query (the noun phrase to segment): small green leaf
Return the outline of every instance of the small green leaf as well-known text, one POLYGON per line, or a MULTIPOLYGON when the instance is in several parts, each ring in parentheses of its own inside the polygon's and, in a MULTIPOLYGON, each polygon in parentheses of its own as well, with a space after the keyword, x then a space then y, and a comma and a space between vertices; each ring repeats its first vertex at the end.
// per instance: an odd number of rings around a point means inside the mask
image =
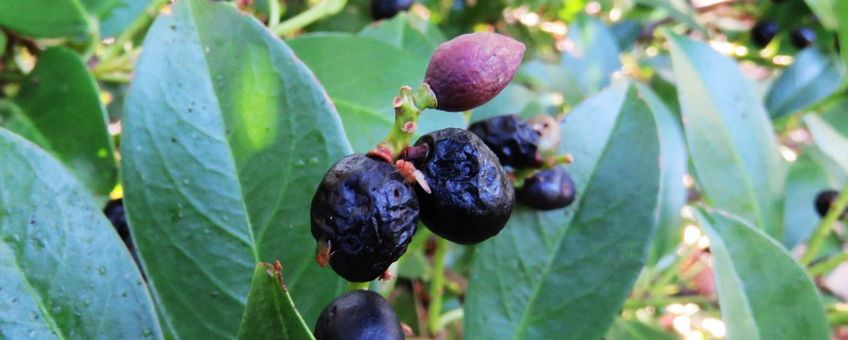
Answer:
POLYGON ((843 134, 838 131, 831 125, 819 116, 810 114, 804 117, 804 121, 813 137, 819 149, 837 163, 848 172, 848 153, 845 152, 848 150, 848 135, 843 134))
POLYGON ((807 48, 797 54, 794 63, 782 73, 771 88, 766 98, 766 105, 772 118, 777 118, 800 111, 828 97, 837 91, 845 79, 845 67, 838 58, 826 55, 814 48, 807 48))
POLYGON ((560 151, 573 153, 575 161, 568 168, 576 184, 579 199, 565 211, 540 212, 517 206, 507 226, 500 234, 477 247, 465 305, 464 334, 474 338, 495 339, 525 338, 530 339, 599 339, 613 321, 644 264, 655 223, 660 185, 661 147, 654 117, 633 86, 613 86, 586 101, 570 113, 563 126, 564 143, 560 151), (626 172, 627 180, 621 178, 626 172))
MULTIPOLYGON (((309 66, 326 89, 340 113, 347 135, 355 151, 362 152, 372 149, 385 138, 394 122, 394 112, 392 101, 401 86, 417 86, 422 82, 428 61, 427 56, 419 55, 373 39, 342 34, 317 34, 302 36, 288 42, 299 58, 309 66)), ((461 114, 430 110, 426 110, 421 116, 417 133, 425 133, 447 127, 466 127, 466 122, 461 114)))
POLYGON ((314 261, 315 242, 309 230, 309 205, 317 185, 329 167, 351 151, 335 109, 315 77, 291 51, 256 20, 240 13, 229 4, 199 0, 181 0, 173 5, 173 14, 159 16, 147 37, 126 104, 122 145, 125 203, 132 232, 157 300, 161 318, 171 338, 233 338, 237 334, 250 286, 250 273, 258 261, 280 259, 288 268, 287 284, 306 322, 313 323, 324 306, 344 290, 345 281, 328 268, 320 268, 314 261))
POLYGON ((816 16, 816 17, 822 24, 822 25, 828 29, 833 30, 837 28, 839 18, 836 16, 843 12, 839 12, 838 3, 841 2, 845 2, 842 0, 804 0, 808 6, 816 16))
POLYGON ((0 333, 4 338, 123 339, 162 338, 146 286, 128 250, 85 188, 58 162, 41 149, 20 137, 0 128, 0 302, 0 333))
POLYGON ((243 317, 237 339, 262 339, 297 340, 302 339, 306 340, 315 339, 297 310, 285 284, 281 271, 282 267, 278 261, 273 264, 265 263, 258 263, 254 271, 250 292, 248 296, 246 309, 243 317))
POLYGON ((142 14, 152 0, 81 0, 88 13, 99 19, 100 37, 110 37, 118 35, 134 21, 138 16, 142 14))
POLYGON ((769 118, 759 99, 731 59, 718 53, 707 45, 669 32, 668 36, 679 96, 689 152, 699 187, 706 201, 714 207, 729 211, 750 221, 778 239, 782 238, 783 199, 786 169, 784 160, 780 156, 769 118))
POLYGON ((0 0, 0 25, 25 35, 39 38, 72 36, 79 35, 87 35, 95 33, 96 21, 88 15, 81 3, 77 0, 0 0))
POLYGON ((705 36, 709 36, 709 32, 697 21, 697 14, 691 3, 689 1, 681 0, 636 0, 637 3, 665 10, 672 18, 705 36))
MULTIPOLYGON (((441 41, 437 40, 433 40, 417 29, 413 27, 412 18, 406 12, 402 12, 389 20, 384 20, 368 26, 359 33, 359 36, 378 40, 421 56, 430 56, 441 41)), ((437 31, 436 26, 425 26, 426 29, 437 31)))
POLYGON ((823 307, 816 287, 804 271, 781 246, 760 230, 742 220, 722 212, 697 209, 696 217, 709 238, 716 285, 722 317, 727 326, 727 339, 829 339, 829 330, 823 307))
POLYGON ((597 19, 587 16, 579 16, 569 27, 569 36, 574 46, 562 53, 562 66, 571 76, 575 78, 585 97, 607 86, 611 80, 612 73, 618 70, 622 67, 619 57, 619 51, 617 42, 607 26, 597 19))
POLYGON ((101 102, 97 85, 80 58, 73 51, 60 47, 55 47, 46 50, 41 54, 35 67, 24 81, 20 92, 14 100, 48 144, 39 144, 56 155, 96 196, 107 196, 113 188, 117 179, 117 169, 114 154, 114 143, 108 132, 106 112, 101 102))
POLYGON ((34 124, 23 112, 19 107, 10 101, 4 100, 0 100, 0 126, 7 129, 32 142, 40 146, 46 150, 50 150, 50 144, 34 124))

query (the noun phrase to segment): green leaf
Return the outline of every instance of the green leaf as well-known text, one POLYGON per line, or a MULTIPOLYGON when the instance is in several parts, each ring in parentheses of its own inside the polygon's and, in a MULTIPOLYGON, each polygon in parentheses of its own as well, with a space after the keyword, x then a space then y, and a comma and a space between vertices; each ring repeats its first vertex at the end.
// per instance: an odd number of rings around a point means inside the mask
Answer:
POLYGON ((500 115, 509 114, 517 114, 521 116, 528 116, 532 117, 540 113, 538 100, 536 99, 537 94, 521 85, 511 83, 506 86, 502 92, 486 104, 474 109, 472 116, 471 121, 483 120, 489 118, 500 115))
POLYGON ((89 35, 96 31, 96 20, 90 17, 78 0, 0 0, 0 25, 25 35, 39 38, 72 36, 77 35, 89 35))
POLYGON ((306 322, 313 323, 323 307, 344 290, 345 283, 332 270, 319 267, 314 261, 315 242, 309 230, 309 206, 314 190, 328 168, 351 151, 334 108, 313 75, 280 40, 270 34, 259 22, 224 3, 201 0, 181 0, 174 5, 172 14, 158 17, 147 37, 127 101, 122 147, 125 200, 130 225, 158 303, 160 318, 173 338, 231 338, 236 336, 250 286, 250 271, 262 260, 278 259, 288 267, 287 283, 306 322))
POLYGON ((673 335, 665 332, 659 329, 636 320, 626 320, 621 318, 617 318, 604 337, 605 340, 673 340, 677 338, 673 335))
POLYGON ((92 16, 99 18, 100 37, 110 37, 118 35, 134 21, 138 16, 142 14, 151 1, 149 0, 81 0, 83 5, 92 16))
MULTIPOLYGON (((412 19, 406 12, 402 12, 389 20, 385 20, 379 21, 372 25, 365 27, 358 36, 374 39, 408 51, 421 56, 430 56, 442 41, 427 36, 413 26, 412 19)), ((424 26, 427 30, 437 31, 436 26, 424 26)))
POLYGON ((726 326, 728 339, 829 339, 829 330, 823 307, 817 289, 805 272, 780 245, 760 230, 740 219, 721 212, 697 209, 696 216, 709 239, 718 297, 722 316, 726 326))
MULTIPOLYGON (((838 26, 836 29, 838 32, 838 37, 840 46, 848 46, 848 2, 844 1, 836 1, 835 8, 835 12, 838 17, 838 26)), ((848 48, 841 48, 842 59, 845 65, 848 65, 848 48)))
MULTIPOLYGON (((428 61, 427 56, 419 55, 373 39, 342 34, 318 34, 303 36, 288 42, 299 58, 310 67, 328 92, 340 114, 348 137, 355 151, 362 152, 372 149, 385 138, 394 122, 394 110, 392 106, 392 100, 398 93, 400 86, 417 86, 422 82, 428 61)), ((419 122, 418 133, 424 133, 447 127, 465 127, 466 123, 462 114, 428 110, 422 114, 419 122)))
POLYGON ((681 125, 679 121, 656 94, 646 85, 638 84, 637 88, 641 99, 646 103, 654 115, 660 140, 661 156, 661 187, 659 195, 657 229, 649 254, 648 263, 653 265, 662 257, 675 250, 680 242, 681 238, 681 216, 680 212, 687 200, 687 190, 682 180, 687 171, 688 161, 685 142, 681 125))
POLYGON ((117 172, 113 141, 107 130, 107 119, 105 110, 100 100, 98 87, 82 60, 73 52, 60 46, 45 50, 39 57, 38 62, 32 72, 27 76, 15 101, 48 144, 39 144, 53 153, 74 172, 77 177, 93 192, 99 196, 106 196, 113 188, 117 179, 117 172))
POLYGON ((19 107, 10 101, 4 100, 0 100, 0 126, 7 129, 32 142, 40 146, 45 149, 49 150, 49 143, 33 123, 23 112, 19 107))
POLYGON ((647 6, 663 9, 674 19, 692 29, 697 31, 705 36, 709 36, 709 32, 697 21, 697 14, 691 3, 689 1, 681 0, 636 0, 636 2, 647 6))
POLYGON ((465 305, 464 334, 474 338, 497 339, 517 338, 596 339, 601 337, 613 321, 644 264, 656 220, 660 177, 661 148, 653 115, 632 86, 614 86, 589 99, 570 113, 563 126, 564 143, 560 150, 574 154, 575 163, 568 168, 576 184, 579 199, 567 211, 570 219, 562 211, 540 212, 517 206, 507 226, 500 234, 477 247, 465 305), (620 180, 625 172, 628 180, 620 180))
POLYGON ((804 117, 804 121, 817 145, 821 151, 832 159, 844 169, 848 172, 848 153, 844 152, 848 149, 848 135, 843 134, 838 131, 831 125, 818 116, 810 114, 804 117))
POLYGON ((799 244, 806 241, 820 221, 820 217, 813 208, 813 203, 817 194, 822 190, 840 187, 845 175, 835 176, 826 163, 830 160, 814 147, 806 147, 796 161, 791 164, 787 179, 785 209, 785 229, 783 243, 786 249, 792 249, 799 244))
POLYGON ((580 88, 585 96, 592 94, 605 87, 610 83, 612 73, 618 70, 622 67, 619 57, 619 51, 617 41, 605 24, 597 19, 587 16, 579 16, 569 27, 569 37, 574 45, 562 54, 562 66, 571 76, 575 77, 580 88))
POLYGON ((794 63, 782 73, 771 88, 766 98, 766 106, 772 118, 777 118, 800 111, 830 96, 838 90, 845 78, 845 67, 838 58, 826 55, 814 48, 807 48, 797 54, 794 63))
POLYGON ((815 15, 817 19, 821 22, 823 26, 831 30, 838 28, 838 19, 837 17, 838 13, 845 13, 838 11, 838 3, 844 0, 805 0, 805 2, 815 15))
POLYGON ((237 339, 279 339, 283 340, 314 339, 310 330, 299 314, 289 293, 282 276, 280 262, 273 264, 263 263, 257 264, 254 271, 251 288, 248 298, 245 313, 242 319, 237 339))
POLYGON ((699 187, 705 199, 711 206, 731 212, 750 221, 778 239, 782 238, 783 195, 786 169, 784 160, 780 156, 769 118, 759 99, 731 59, 716 52, 707 45, 669 32, 668 36, 679 96, 689 152, 699 187))
POLYGON ((36 146, 0 127, 0 300, 3 306, 0 310, 0 333, 6 338, 138 339, 162 337, 145 284, 130 254, 115 231, 86 190, 62 165, 36 146))

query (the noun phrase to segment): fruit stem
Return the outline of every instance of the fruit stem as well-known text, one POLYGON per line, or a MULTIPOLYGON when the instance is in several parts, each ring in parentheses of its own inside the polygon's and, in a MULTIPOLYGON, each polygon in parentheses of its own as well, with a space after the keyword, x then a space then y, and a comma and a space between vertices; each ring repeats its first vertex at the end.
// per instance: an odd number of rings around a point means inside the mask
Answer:
POLYGON ((306 10, 289 19, 270 28, 271 31, 275 34, 282 37, 311 24, 323 18, 331 16, 339 12, 345 7, 347 0, 325 0, 318 3, 306 10))
POLYGON ((848 252, 844 252, 833 256, 827 259, 810 267, 809 271, 812 277, 823 275, 828 273, 836 268, 848 260, 848 252))
POLYGON ((810 262, 816 258, 822 247, 825 239, 833 229, 833 227, 836 222, 842 215, 848 205, 848 184, 842 190, 814 232, 807 244, 807 249, 799 261, 804 266, 809 265, 810 262))
POLYGON ((364 290, 369 290, 370 284, 370 282, 348 282, 347 289, 347 291, 364 290))
POLYGON ((436 99, 434 94, 427 83, 423 83, 418 89, 414 90, 408 86, 402 86, 393 101, 393 106, 395 110, 395 121, 393 126, 385 140, 382 144, 391 149, 394 159, 408 146, 417 127, 418 118, 422 111, 436 106, 436 99))
POLYGON ((441 327, 440 319, 441 315, 444 287, 444 275, 445 259, 447 251, 449 245, 447 240, 437 236, 436 241, 436 247, 433 262, 433 275, 430 286, 430 302, 428 308, 428 328, 431 335, 436 335, 439 331, 441 327))

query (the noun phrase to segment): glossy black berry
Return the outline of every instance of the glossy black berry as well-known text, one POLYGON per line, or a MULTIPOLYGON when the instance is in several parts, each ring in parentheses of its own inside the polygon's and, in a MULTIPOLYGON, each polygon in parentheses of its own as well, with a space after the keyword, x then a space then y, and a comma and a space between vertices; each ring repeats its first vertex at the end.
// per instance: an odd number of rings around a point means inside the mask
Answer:
POLYGON ((533 168, 541 166, 541 157, 538 151, 539 133, 517 115, 503 115, 476 122, 470 125, 469 130, 480 138, 495 154, 502 165, 518 168, 533 168))
POLYGON ((792 31, 790 35, 790 41, 794 47, 798 49, 802 49, 807 47, 813 44, 817 40, 816 34, 811 28, 807 27, 801 27, 792 31))
POLYGON ((751 35, 752 43, 758 47, 762 48, 769 44, 770 41, 775 37, 779 30, 778 24, 772 21, 765 20, 759 22, 753 27, 751 31, 751 35))
POLYGON ((555 167, 550 169, 545 169, 537 172, 525 180, 521 188, 516 190, 516 196, 518 201, 525 205, 538 210, 551 210, 565 208, 575 201, 576 194, 575 185, 564 167, 555 167))
POLYGON ((451 241, 462 244, 474 244, 493 236, 500 232, 510 217, 514 201, 514 190, 496 156, 477 136, 466 130, 454 128, 448 128, 424 135, 416 142, 416 146, 427 145, 429 152, 424 160, 415 160, 416 166, 423 174, 433 192, 428 194, 417 188, 421 209, 421 218, 425 225, 436 234, 451 241))
POLYGON ((131 236, 122 199, 116 199, 108 202, 103 211, 104 213, 111 223, 132 255, 136 263, 140 263, 138 257, 137 251, 131 236))
POLYGON ((419 202, 411 186, 405 182, 394 166, 361 154, 354 154, 344 158, 331 167, 319 185, 311 204, 311 233, 318 242, 326 241, 330 247, 329 265, 341 276, 350 281, 363 282, 377 278, 404 253, 416 230, 419 214, 419 202))
POLYGON ((372 0, 370 5, 372 18, 375 20, 380 20, 394 17, 399 12, 408 10, 414 2, 413 0, 372 0))
POLYGON ((404 335, 398 318, 388 301, 375 292, 363 290, 355 290, 341 295, 324 308, 319 317, 315 326, 314 333, 316 340, 391 340, 404 339, 404 335))
MULTIPOLYGON (((818 193, 815 199, 815 207, 816 211, 820 217, 824 217, 828 212, 830 208, 840 193, 835 190, 825 190, 818 193)), ((848 208, 843 213, 842 218, 848 216, 848 208)))

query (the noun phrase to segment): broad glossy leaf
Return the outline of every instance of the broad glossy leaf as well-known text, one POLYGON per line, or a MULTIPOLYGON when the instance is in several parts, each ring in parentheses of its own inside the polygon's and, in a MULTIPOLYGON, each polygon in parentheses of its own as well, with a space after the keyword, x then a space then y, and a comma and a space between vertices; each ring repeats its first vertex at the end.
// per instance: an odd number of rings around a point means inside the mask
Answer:
POLYGON ((613 321, 644 263, 655 222, 660 184, 660 143, 654 118, 646 104, 640 100, 634 87, 619 84, 591 98, 571 112, 563 125, 565 140, 561 149, 574 155, 575 163, 568 167, 578 189, 578 201, 564 211, 537 212, 521 206, 516 207, 509 223, 500 234, 477 247, 465 305, 464 333, 469 339, 545 338, 568 339, 596 339, 601 337, 613 321), (621 181, 625 172, 629 180, 621 181))
MULTIPOLYGON (((420 85, 427 66, 429 56, 416 54, 373 39, 342 34, 317 34, 303 36, 288 42, 299 58, 310 67, 327 90, 340 114, 348 137, 355 151, 362 152, 372 149, 385 138, 394 122, 394 110, 391 104, 400 87, 405 85, 416 87, 420 85)), ((466 123, 462 114, 431 110, 427 110, 422 115, 419 121, 418 133, 425 133, 447 127, 465 127, 466 123)))
POLYGON ((125 246, 85 188, 58 162, 40 148, 0 127, 0 302, 0 333, 4 338, 15 339, 27 338, 122 339, 162 338, 153 309, 153 305, 140 273, 125 246))
POLYGON ((569 27, 569 38, 573 44, 562 55, 562 67, 566 69, 571 76, 575 77, 580 88, 585 96, 596 92, 610 84, 612 73, 618 70, 622 67, 619 57, 619 51, 617 42, 607 26, 597 19, 587 16, 579 16, 569 27))
POLYGON ((254 339, 307 340, 314 339, 309 328, 304 322, 297 310, 285 284, 280 267, 266 263, 258 263, 254 271, 250 292, 248 296, 247 306, 239 330, 238 339, 254 339))
POLYGON ((661 189, 659 193, 657 230, 649 254, 648 263, 652 265, 665 255, 676 249, 681 239, 681 218, 680 211, 687 201, 687 190, 683 183, 683 177, 686 173, 688 164, 686 146, 680 122, 655 93, 647 86, 638 83, 637 87, 639 96, 647 104, 654 116, 659 134, 661 151, 660 166, 662 170, 661 177, 661 189))
POLYGON ((344 283, 332 270, 320 268, 314 261, 315 242, 309 231, 309 208, 312 195, 324 173, 335 162, 351 151, 334 108, 313 75, 280 40, 270 34, 258 21, 240 14, 227 4, 196 0, 181 0, 174 5, 173 14, 160 16, 148 34, 127 102, 122 145, 124 192, 130 225, 158 303, 161 318, 171 336, 185 338, 231 338, 236 336, 249 289, 252 271, 257 261, 278 259, 287 265, 287 285, 308 324, 314 321, 322 308, 344 289, 344 283))
POLYGON ((797 54, 794 63, 784 71, 771 88, 766 98, 766 106, 772 118, 777 118, 797 112, 826 98, 838 90, 845 78, 845 68, 840 59, 825 54, 814 48, 807 48, 797 54))
POLYGON ((709 238, 718 297, 722 316, 727 328, 728 339, 829 339, 829 330, 824 311, 817 289, 805 272, 782 247, 759 229, 736 217, 717 211, 697 210, 696 217, 709 238))
MULTIPOLYGON (((370 38, 387 43, 394 46, 422 56, 430 56, 441 41, 433 39, 427 36, 413 26, 412 18, 406 12, 402 12, 389 20, 379 21, 363 29, 359 34, 359 36, 370 38)), ((424 26, 425 29, 436 31, 438 29, 433 26, 424 26)))
POLYGON ((787 178, 785 210, 785 227, 783 243, 787 249, 791 249, 801 243, 806 241, 816 227, 820 219, 813 207, 813 203, 817 194, 823 190, 841 187, 844 176, 835 175, 826 163, 830 160, 815 147, 806 147, 796 161, 791 164, 787 178))
POLYGON ((82 5, 78 0, 0 0, 0 26, 6 27, 12 30, 28 36, 39 37, 61 37, 92 34, 96 29, 96 20, 89 16, 82 5))
POLYGON ((777 144, 768 115, 735 63, 729 58, 718 53, 705 44, 667 32, 678 88, 678 93, 689 151, 699 187, 705 199, 711 206, 729 211, 750 221, 778 239, 782 238, 783 199, 785 175, 785 163, 778 151, 777 144))
POLYGON ((617 318, 604 337, 605 340, 673 340, 677 338, 673 335, 665 332, 655 327, 636 320, 626 320, 621 318, 617 318))
POLYGON ((46 50, 41 54, 35 67, 25 80, 15 101, 49 145, 41 145, 53 153, 74 172, 77 177, 93 192, 99 196, 106 196, 113 188, 117 179, 117 172, 113 141, 107 130, 107 119, 105 110, 100 100, 98 87, 82 61, 73 51, 59 47, 54 47, 46 50))
POLYGON ((832 159, 847 171, 848 171, 848 144, 848 135, 842 134, 821 118, 819 116, 810 114, 804 117, 804 121, 811 133, 817 145, 821 151, 832 159))

